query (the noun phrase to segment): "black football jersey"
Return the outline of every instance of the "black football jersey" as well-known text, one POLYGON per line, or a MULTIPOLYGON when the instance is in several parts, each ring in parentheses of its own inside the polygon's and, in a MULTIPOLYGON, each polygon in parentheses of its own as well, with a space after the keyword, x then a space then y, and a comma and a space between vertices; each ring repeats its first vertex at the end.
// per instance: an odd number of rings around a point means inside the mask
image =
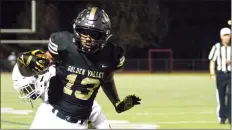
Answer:
POLYGON ((100 86, 108 77, 112 71, 122 68, 125 60, 123 53, 123 49, 111 43, 107 43, 105 47, 99 52, 93 55, 88 55, 78 50, 74 39, 73 34, 65 31, 66 32, 57 32, 52 34, 49 40, 48 49, 54 58, 56 66, 56 75, 50 82, 50 89, 47 96, 53 97, 57 95, 59 96, 57 101, 53 102, 51 98, 48 100, 51 100, 51 104, 60 111, 69 115, 79 117, 84 119, 88 117, 92 109, 92 105, 97 93, 100 86), (60 89, 62 91, 56 91, 60 89))

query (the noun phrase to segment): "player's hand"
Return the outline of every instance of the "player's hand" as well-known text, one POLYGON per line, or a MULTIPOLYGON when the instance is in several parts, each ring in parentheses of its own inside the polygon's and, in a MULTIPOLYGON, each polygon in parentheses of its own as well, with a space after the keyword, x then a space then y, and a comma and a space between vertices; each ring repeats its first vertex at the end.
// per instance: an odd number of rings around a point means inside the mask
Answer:
POLYGON ((214 75, 212 75, 210 76, 211 80, 215 81, 216 80, 216 76, 214 75))
POLYGON ((36 73, 39 73, 45 70, 49 65, 49 59, 46 59, 48 58, 42 56, 38 56, 39 54, 43 54, 43 52, 39 50, 36 50, 32 51, 23 53, 20 57, 17 58, 17 61, 24 65, 24 66, 28 68, 36 73))
POLYGON ((135 106, 133 105, 139 105, 141 100, 140 98, 134 95, 129 95, 125 97, 124 100, 117 102, 115 106, 116 111, 119 113, 123 112, 132 108, 133 107, 135 106))

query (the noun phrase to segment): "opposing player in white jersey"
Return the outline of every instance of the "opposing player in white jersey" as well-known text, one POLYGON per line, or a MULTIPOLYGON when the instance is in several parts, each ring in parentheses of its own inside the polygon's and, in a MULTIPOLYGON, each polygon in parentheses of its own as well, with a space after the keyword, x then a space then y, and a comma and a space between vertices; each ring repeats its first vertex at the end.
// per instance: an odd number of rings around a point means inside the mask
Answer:
MULTIPOLYGON (((46 104, 48 100, 48 96, 47 93, 49 85, 49 81, 51 77, 55 75, 55 68, 54 66, 50 66, 47 72, 40 75, 29 76, 29 77, 22 76, 18 68, 18 67, 17 63, 14 67, 12 75, 13 85, 16 90, 21 93, 20 98, 27 100, 32 103, 34 99, 35 100, 38 100, 36 99, 41 98, 43 101, 42 105, 46 104)), ((89 120, 91 123, 91 125, 97 129, 109 129, 111 128, 109 123, 105 116, 102 112, 101 108, 95 100, 94 103, 92 107, 92 111, 90 115, 89 120)), ((41 122, 37 120, 46 120, 46 118, 47 117, 41 116, 41 118, 36 118, 37 121, 34 120, 29 129, 38 128, 38 126, 42 125, 44 125, 37 122, 41 122)), ((44 107, 40 107, 36 114, 37 115, 43 115, 40 113, 43 113, 43 109, 39 109, 44 107)), ((56 115, 54 113, 53 115, 50 114, 45 116, 52 116, 56 117, 56 115)), ((57 120, 57 118, 54 118, 54 120, 57 120)), ((61 124, 63 120, 60 120, 61 124)))

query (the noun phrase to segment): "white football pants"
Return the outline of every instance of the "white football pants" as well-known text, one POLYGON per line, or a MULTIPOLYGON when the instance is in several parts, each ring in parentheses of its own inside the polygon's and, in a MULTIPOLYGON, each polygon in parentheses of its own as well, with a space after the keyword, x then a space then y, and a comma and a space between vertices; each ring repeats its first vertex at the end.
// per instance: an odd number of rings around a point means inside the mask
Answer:
MULTIPOLYGON (((87 129, 88 127, 88 120, 84 121, 84 123, 83 124, 77 123, 71 123, 57 117, 55 113, 52 112, 53 107, 49 104, 45 103, 42 103, 38 109, 35 116, 33 121, 30 127, 30 129, 87 129)), ((92 111, 90 117, 89 116, 89 121, 91 121, 92 125, 97 129, 111 129, 108 121, 106 118, 106 116, 102 113, 101 108, 94 100, 94 103, 92 107, 92 111)))

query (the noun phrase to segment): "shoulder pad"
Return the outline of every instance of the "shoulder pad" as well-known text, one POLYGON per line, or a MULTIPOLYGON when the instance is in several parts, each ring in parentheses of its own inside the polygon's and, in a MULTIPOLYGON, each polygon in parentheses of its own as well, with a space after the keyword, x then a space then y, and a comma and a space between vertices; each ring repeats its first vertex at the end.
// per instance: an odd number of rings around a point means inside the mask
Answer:
POLYGON ((51 34, 50 39, 51 37, 54 41, 55 40, 61 39, 65 37, 68 37, 73 34, 67 31, 62 31, 60 32, 56 32, 51 34))
POLYGON ((113 71, 116 70, 121 69, 123 66, 125 61, 124 50, 123 48, 117 45, 110 43, 108 43, 107 48, 108 50, 109 48, 108 52, 109 50, 112 55, 110 56, 113 60, 112 62, 114 63, 113 68, 114 68, 113 71))
POLYGON ((54 55, 58 55, 59 51, 66 50, 66 49, 68 46, 70 42, 69 41, 71 38, 72 40, 72 33, 65 31, 61 31, 63 32, 56 32, 52 34, 51 35, 49 39, 48 49, 50 53, 54 55))

